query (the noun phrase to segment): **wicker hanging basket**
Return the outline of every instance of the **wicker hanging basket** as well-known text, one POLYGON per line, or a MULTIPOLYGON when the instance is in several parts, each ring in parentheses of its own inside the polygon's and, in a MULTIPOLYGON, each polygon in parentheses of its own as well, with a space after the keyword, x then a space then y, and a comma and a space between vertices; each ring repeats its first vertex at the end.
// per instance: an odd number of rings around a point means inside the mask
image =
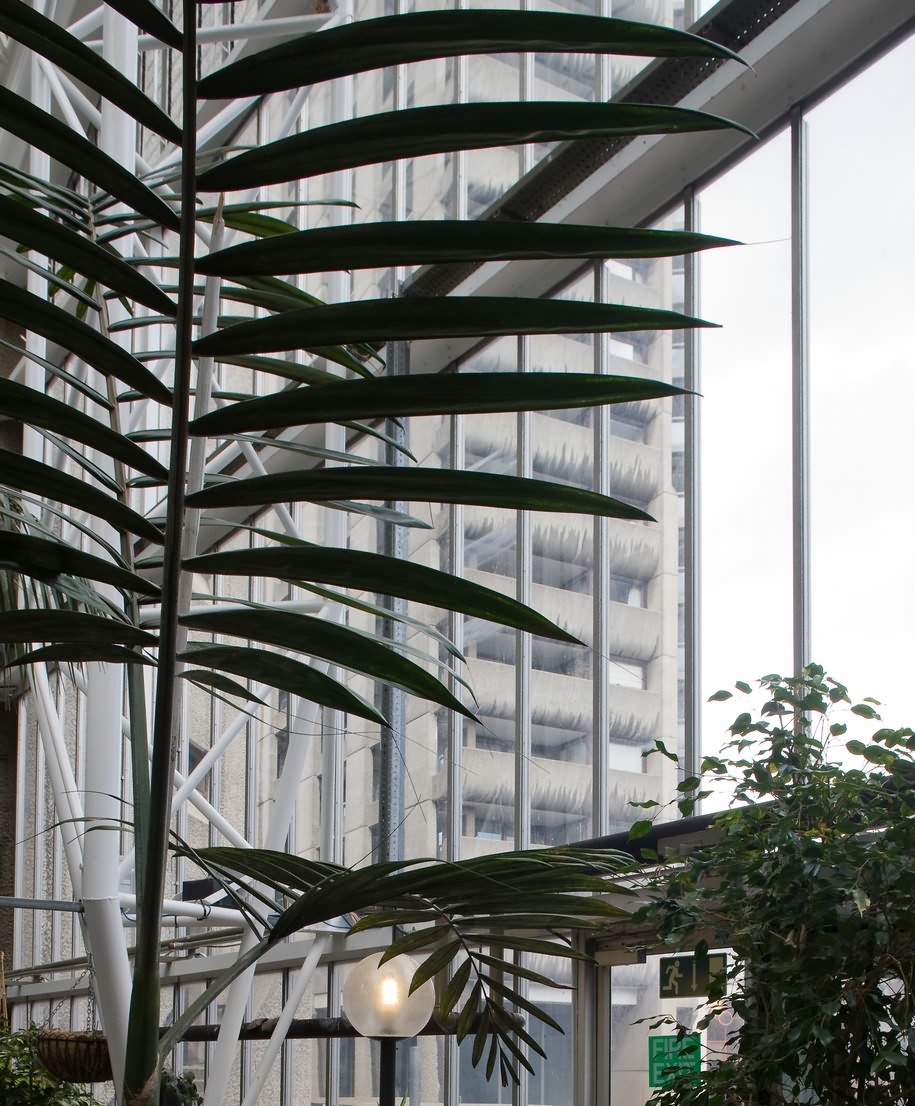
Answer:
POLYGON ((92 1031, 75 1031, 45 1028, 38 1033, 36 1046, 38 1055, 51 1074, 64 1081, 78 1083, 106 1082, 112 1080, 112 1071, 106 1038, 103 1033, 92 1031))

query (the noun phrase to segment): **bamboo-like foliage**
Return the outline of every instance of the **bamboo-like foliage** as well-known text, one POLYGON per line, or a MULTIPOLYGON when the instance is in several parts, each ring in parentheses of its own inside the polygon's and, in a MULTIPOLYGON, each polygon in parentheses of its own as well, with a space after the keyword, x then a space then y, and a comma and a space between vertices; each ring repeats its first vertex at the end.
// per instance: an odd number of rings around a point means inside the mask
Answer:
MULTIPOLYGON (((318 657, 472 716, 441 678, 383 640, 289 610, 238 607, 189 614, 190 572, 279 577, 304 584, 382 593, 446 608, 565 642, 570 635, 530 608, 476 584, 372 554, 287 542, 249 553, 207 552, 197 548, 195 518, 210 508, 259 508, 294 499, 385 513, 384 502, 444 502, 646 520, 646 514, 616 499, 569 487, 495 474, 360 464, 333 468, 340 456, 313 446, 297 471, 203 483, 200 444, 206 439, 259 443, 267 431, 329 421, 373 429, 375 420, 412 415, 558 409, 662 398, 681 390, 656 380, 560 373, 385 377, 379 355, 385 342, 424 338, 669 329, 707 325, 673 312, 619 305, 455 297, 323 305, 287 279, 297 274, 454 261, 670 256, 724 243, 698 234, 603 227, 454 222, 384 222, 301 231, 265 212, 290 203, 233 201, 234 193, 308 176, 424 154, 587 136, 681 133, 733 127, 726 119, 666 106, 602 103, 429 105, 332 124, 229 156, 197 156, 195 124, 200 99, 262 95, 394 64, 485 52, 568 51, 727 59, 729 51, 686 33, 613 19, 535 12, 427 12, 366 21, 295 39, 196 80, 196 0, 184 0, 182 32, 149 0, 108 0, 109 6, 183 57, 183 122, 171 120, 128 79, 22 0, 4 0, 0 31, 39 54, 181 150, 180 172, 143 177, 13 91, 0 90, 0 127, 52 157, 52 179, 39 179, 13 165, 0 166, 0 233, 19 247, 4 254, 19 266, 0 285, 0 318, 48 342, 48 356, 15 348, 69 391, 66 404, 24 384, 0 379, 0 412, 45 436, 65 466, 0 450, 4 496, 0 504, 0 562, 4 567, 0 639, 13 665, 110 661, 130 669, 140 910, 124 1102, 152 1101, 158 1067, 158 944, 169 829, 176 707, 183 663, 194 662, 197 681, 219 693, 252 674, 279 689, 379 722, 378 710, 337 681, 276 649, 318 657), (137 398, 171 411, 170 463, 163 467, 143 446, 159 434, 126 436, 119 411, 137 398), (211 360, 254 368, 275 385, 272 394, 207 404, 211 360), (158 375, 111 336, 154 323, 174 324, 169 370, 158 375), (141 665, 157 665, 151 772, 147 779, 141 665), (166 485, 166 522, 137 513, 129 489, 143 483, 166 485), (165 242, 170 254, 146 266, 122 251, 131 234, 165 242), (263 317, 240 322, 219 316, 219 306, 236 302, 265 310, 263 317), (218 632, 233 644, 186 648, 187 630, 218 632), (86 551, 71 548, 58 537, 61 517, 84 532, 86 551), (48 297, 26 291, 19 278, 28 268, 47 279, 48 297), (92 520, 105 520, 123 536, 118 549, 95 535, 92 520), (144 603, 162 602, 158 634, 142 628, 144 603), (212 227, 214 249, 195 258, 196 224, 212 227), (225 227, 250 236, 243 244, 217 248, 225 227), (127 305, 129 316, 112 326, 107 306, 114 298, 127 305), (91 583, 116 589, 122 600, 102 599, 91 583), (136 564, 137 542, 147 549, 144 566, 136 564)), ((526 1061, 504 1008, 550 1018, 518 992, 518 980, 550 982, 488 950, 493 929, 503 950, 573 954, 537 935, 546 930, 597 926, 613 910, 595 896, 622 861, 569 850, 549 850, 440 865, 388 864, 352 871, 289 856, 221 849, 193 857, 219 874, 275 887, 294 901, 243 963, 304 924, 360 911, 359 927, 399 924, 419 927, 394 947, 432 950, 421 978, 456 965, 443 1000, 465 1034, 479 1010, 473 1058, 509 1080, 526 1061)))

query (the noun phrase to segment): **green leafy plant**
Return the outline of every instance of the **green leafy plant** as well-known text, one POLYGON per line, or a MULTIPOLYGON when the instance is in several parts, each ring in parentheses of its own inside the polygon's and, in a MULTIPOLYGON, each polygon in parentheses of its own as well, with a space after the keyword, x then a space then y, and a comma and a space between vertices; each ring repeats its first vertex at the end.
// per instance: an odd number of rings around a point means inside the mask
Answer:
MULTIPOLYGON (((243 439, 253 450, 276 442, 275 430, 334 422, 377 436, 377 420, 410 416, 571 408, 657 399, 682 392, 670 383, 631 377, 564 374, 463 374, 447 378, 384 376, 379 352, 386 343, 426 338, 669 329, 706 325, 674 312, 628 306, 513 298, 411 297, 324 305, 300 288, 297 277, 307 273, 455 261, 670 256, 725 243, 696 233, 605 227, 454 222, 374 223, 302 231, 266 212, 294 204, 230 199, 232 194, 333 171, 426 154, 527 142, 716 130, 736 124, 688 109, 626 103, 497 103, 417 107, 325 126, 241 152, 197 150, 197 109, 202 100, 261 96, 386 66, 472 53, 563 51, 727 59, 731 52, 690 34, 621 20, 538 12, 425 12, 349 24, 267 49, 197 80, 196 0, 184 0, 181 31, 149 0, 111 0, 111 6, 180 56, 182 121, 175 123, 115 68, 21 0, 4 0, 0 31, 49 60, 181 151, 177 169, 138 175, 63 122, 11 90, 0 90, 0 127, 54 159, 55 172, 48 180, 11 165, 0 166, 0 231, 20 246, 10 258, 47 282, 47 297, 0 281, 0 317, 48 345, 47 356, 22 345, 14 348, 63 399, 29 384, 0 379, 0 414, 22 422, 50 443, 52 461, 0 450, 3 481, 14 499, 2 513, 3 615, 0 642, 20 669, 98 661, 127 666, 137 874, 138 924, 124 1101, 144 1103, 157 1093, 161 905, 168 856, 176 714, 183 680, 222 694, 250 695, 232 676, 256 674, 275 688, 376 723, 385 721, 372 704, 313 666, 277 651, 308 654, 472 716, 450 688, 448 666, 428 668, 381 638, 326 620, 265 605, 189 611, 192 572, 278 577, 351 607, 348 587, 427 603, 569 642, 571 636, 537 612, 487 588, 379 555, 288 540, 248 553, 208 551, 198 539, 202 512, 303 500, 408 525, 420 524, 387 503, 454 503, 647 520, 641 509, 591 491, 498 474, 372 464, 333 467, 340 455, 313 445, 298 471, 205 480, 206 442, 243 439), (251 368, 275 390, 270 395, 213 396, 215 363, 251 368), (153 426, 172 415, 169 432, 124 433, 124 404, 158 405, 153 426), (121 345, 125 336, 154 325, 175 336, 150 359, 121 345), (136 511, 135 486, 163 487, 161 511, 151 518, 136 511), (143 668, 156 665, 155 704, 147 727, 143 668), (61 540, 61 519, 76 528, 91 548, 77 551, 61 540), (191 631, 217 634, 229 643, 187 646, 191 631), (167 466, 144 447, 144 441, 168 441, 167 466), (266 312, 257 319, 222 314, 234 304, 266 312), (232 229, 253 237, 237 246, 223 243, 232 229), (144 611, 161 601, 156 633, 144 611), (206 233, 209 252, 196 258, 197 235, 206 233)), ((432 893, 419 873, 377 864, 354 876, 331 866, 292 862, 283 875, 296 900, 257 949, 304 924, 363 906, 436 918, 456 936, 432 954, 440 969, 468 950, 461 934, 492 926, 543 929, 602 914, 576 895, 609 866, 543 854, 436 870, 452 894, 432 893), (533 874, 544 880, 542 902, 511 900, 533 874)), ((476 953, 477 978, 460 1016, 484 999, 491 1023, 503 1016, 498 1000, 524 1006, 516 988, 481 975, 482 954, 476 953)), ((197 858, 235 873, 251 860, 220 853, 197 858)), ((518 1046, 502 1031, 501 1073, 511 1077, 518 1046)), ((434 925, 415 945, 441 937, 434 925)))
MULTIPOLYGON (((733 738, 721 757, 706 757, 702 775, 732 790, 737 806, 715 817, 716 838, 661 869, 652 886, 656 899, 639 914, 665 942, 706 955, 709 946, 733 949, 726 978, 713 979, 708 1004, 696 1027, 702 1030, 723 1011, 736 1015, 726 1058, 712 1056, 701 1075, 682 1075, 651 1097, 652 1106, 774 1106, 802 1102, 847 1106, 904 1106, 915 1093, 915 777, 915 731, 879 727, 867 740, 847 740, 849 723, 880 719, 873 698, 854 703, 845 687, 812 663, 795 678, 769 674, 758 682, 764 699, 757 711, 743 711, 730 727, 733 738)), ((756 697, 760 691, 739 682, 737 694, 756 697)), ((734 693, 720 690, 712 699, 729 700, 734 693)))
POLYGON ((49 1073, 39 1058, 36 1047, 36 1040, 39 1030, 35 1027, 20 1031, 10 1031, 4 1027, 0 1033, 0 1100, 7 1106, 99 1106, 86 1086, 60 1081, 49 1073))
POLYGON ((163 1106, 202 1106, 203 1098, 198 1089, 193 1075, 186 1072, 178 1074, 166 1069, 161 1073, 160 1082, 160 1100, 163 1106))

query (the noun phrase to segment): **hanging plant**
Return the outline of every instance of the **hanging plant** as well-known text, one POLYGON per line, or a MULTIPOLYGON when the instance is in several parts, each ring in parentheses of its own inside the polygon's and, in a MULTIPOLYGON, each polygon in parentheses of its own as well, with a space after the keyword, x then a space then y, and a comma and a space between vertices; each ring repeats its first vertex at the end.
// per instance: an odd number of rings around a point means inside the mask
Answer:
POLYGON ((26 1030, 13 1032, 0 1031, 0 1101, 5 1106, 99 1106, 87 1086, 61 1080, 49 1071, 42 1059, 40 1040, 43 1031, 34 1026, 26 1030))

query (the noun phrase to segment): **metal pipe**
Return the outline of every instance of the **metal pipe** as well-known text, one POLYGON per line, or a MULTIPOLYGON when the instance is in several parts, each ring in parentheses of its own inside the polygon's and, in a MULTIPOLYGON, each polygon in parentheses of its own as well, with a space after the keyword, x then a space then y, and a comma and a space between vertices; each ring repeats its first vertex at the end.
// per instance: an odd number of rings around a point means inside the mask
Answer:
MULTIPOLYGON (((316 13, 275 19, 259 20, 197 28, 197 41, 199 45, 216 42, 239 40, 252 40, 268 38, 286 38, 318 30, 330 20, 330 13, 316 13)), ((138 50, 165 49, 165 44, 153 36, 141 35, 138 39, 138 50)), ((86 45, 94 49, 101 49, 101 40, 87 40, 86 45)))
MULTIPOLYGON (((234 926, 243 925, 248 927, 248 921, 244 913, 236 909, 213 906, 206 903, 164 899, 162 905, 163 919, 167 918, 171 919, 178 918, 204 921, 208 924, 234 926)), ((119 910, 126 909, 132 912, 137 906, 137 896, 122 891, 119 895, 119 910)))
POLYGON ((29 679, 38 718, 38 727, 47 767, 56 811, 61 822, 67 822, 70 828, 60 827, 74 897, 80 896, 82 881, 82 845, 78 835, 83 824, 83 810, 67 752, 63 733, 51 697, 45 664, 29 665, 29 679))
POLYGON ((807 146, 807 125, 801 108, 796 106, 791 115, 791 271, 792 380, 793 608, 794 613, 793 644, 794 671, 799 673, 810 660, 811 646, 810 533, 810 394, 808 286, 807 273, 809 257, 808 229, 807 146))

